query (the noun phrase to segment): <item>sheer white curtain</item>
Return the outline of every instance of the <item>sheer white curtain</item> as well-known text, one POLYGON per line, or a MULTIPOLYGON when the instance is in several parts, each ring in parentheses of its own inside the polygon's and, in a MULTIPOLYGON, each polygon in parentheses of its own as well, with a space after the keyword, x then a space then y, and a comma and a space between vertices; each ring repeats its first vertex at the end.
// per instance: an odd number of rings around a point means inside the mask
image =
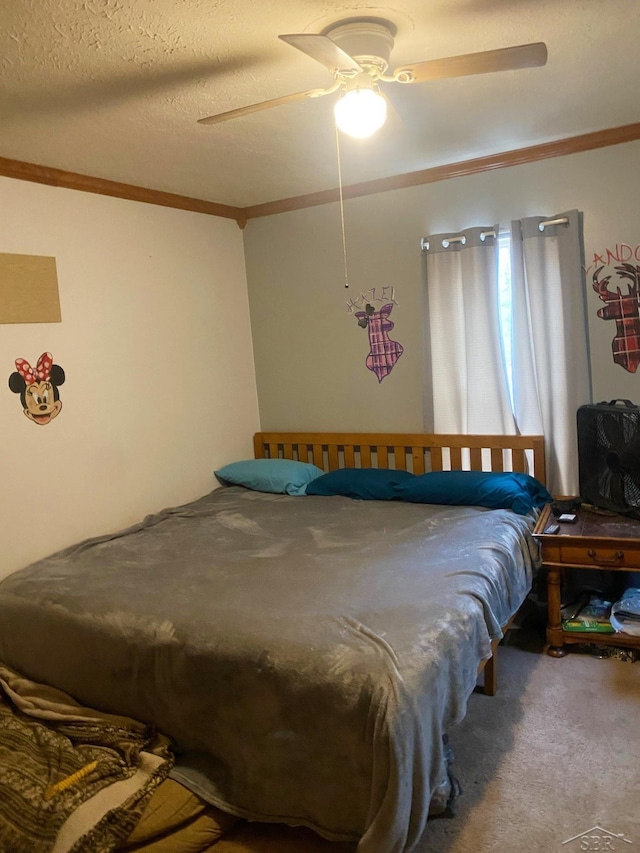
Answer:
POLYGON ((547 485, 552 494, 579 495, 577 448, 576 413, 580 405, 591 401, 591 389, 584 289, 583 284, 581 218, 576 210, 550 217, 533 217, 511 222, 513 322, 513 344, 512 361, 515 417, 520 434, 545 434, 546 441, 547 485), (561 224, 543 224, 555 220, 567 220, 561 224))
MULTIPOLYGON (((446 434, 513 434, 516 430, 510 403, 501 350, 498 305, 498 226, 486 228, 471 228, 457 234, 440 234, 427 237, 422 243, 426 258, 427 290, 431 360, 431 388, 426 392, 433 395, 433 431, 446 434)), ((430 424, 425 424, 425 429, 430 432, 430 424)))

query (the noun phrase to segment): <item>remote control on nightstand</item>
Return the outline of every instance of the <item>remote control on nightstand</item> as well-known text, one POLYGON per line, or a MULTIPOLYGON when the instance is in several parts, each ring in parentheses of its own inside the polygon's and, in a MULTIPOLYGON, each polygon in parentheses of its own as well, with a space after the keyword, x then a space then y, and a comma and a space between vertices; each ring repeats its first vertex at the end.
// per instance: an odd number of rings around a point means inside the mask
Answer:
POLYGON ((576 523, 578 517, 576 513, 563 513, 558 516, 558 521, 562 523, 576 523))

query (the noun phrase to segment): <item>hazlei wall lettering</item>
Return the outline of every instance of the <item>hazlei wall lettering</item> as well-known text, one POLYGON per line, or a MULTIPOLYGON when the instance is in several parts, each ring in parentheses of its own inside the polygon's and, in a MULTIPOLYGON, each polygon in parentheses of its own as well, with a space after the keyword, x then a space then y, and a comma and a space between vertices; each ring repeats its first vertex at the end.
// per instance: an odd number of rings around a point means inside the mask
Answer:
POLYGON ((348 313, 353 313, 357 310, 361 310, 365 309, 367 304, 373 305, 376 301, 386 304, 398 305, 395 295, 395 290, 394 286, 384 286, 377 288, 374 286, 365 292, 361 292, 355 300, 351 299, 346 302, 348 313))

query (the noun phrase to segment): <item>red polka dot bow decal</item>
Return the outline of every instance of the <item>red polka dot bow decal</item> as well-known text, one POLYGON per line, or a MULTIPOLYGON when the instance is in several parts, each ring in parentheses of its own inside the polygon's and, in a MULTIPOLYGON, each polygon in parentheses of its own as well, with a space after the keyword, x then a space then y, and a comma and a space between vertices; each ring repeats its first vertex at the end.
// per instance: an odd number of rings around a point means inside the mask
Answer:
POLYGON ((36 367, 33 369, 27 360, 20 358, 16 359, 15 363, 17 371, 24 380, 27 386, 37 382, 49 381, 53 361, 51 352, 44 352, 37 361, 36 367))

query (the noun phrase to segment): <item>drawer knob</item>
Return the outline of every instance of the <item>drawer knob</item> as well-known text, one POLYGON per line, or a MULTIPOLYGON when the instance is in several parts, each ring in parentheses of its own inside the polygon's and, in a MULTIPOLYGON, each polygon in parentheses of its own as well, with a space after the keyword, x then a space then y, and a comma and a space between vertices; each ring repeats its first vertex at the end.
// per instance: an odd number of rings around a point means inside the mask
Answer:
POLYGON ((619 562, 624 559, 624 553, 621 551, 616 551, 613 557, 607 558, 602 557, 598 557, 597 552, 593 549, 588 549, 588 556, 592 559, 596 560, 602 564, 614 564, 619 562))

